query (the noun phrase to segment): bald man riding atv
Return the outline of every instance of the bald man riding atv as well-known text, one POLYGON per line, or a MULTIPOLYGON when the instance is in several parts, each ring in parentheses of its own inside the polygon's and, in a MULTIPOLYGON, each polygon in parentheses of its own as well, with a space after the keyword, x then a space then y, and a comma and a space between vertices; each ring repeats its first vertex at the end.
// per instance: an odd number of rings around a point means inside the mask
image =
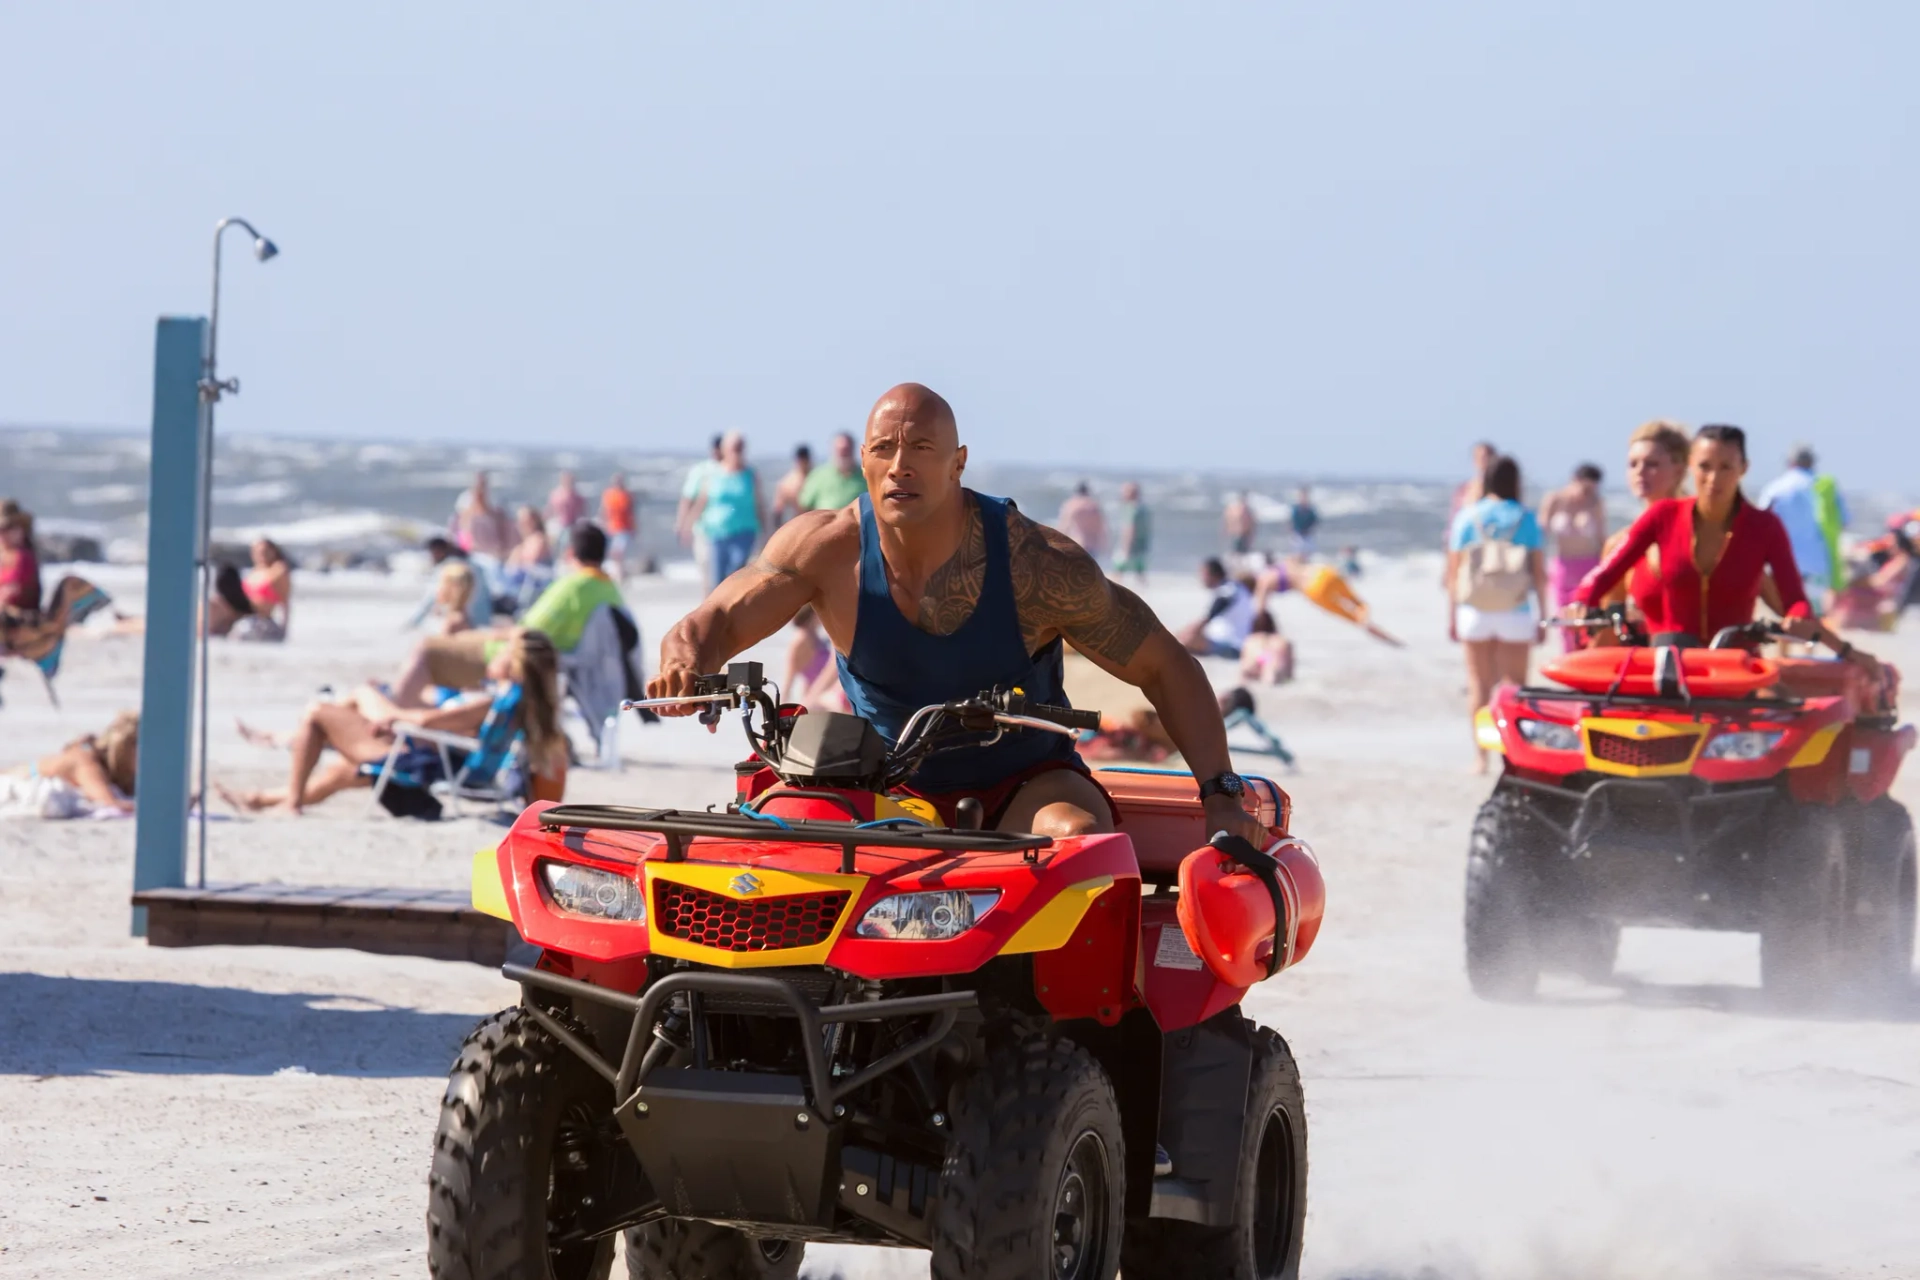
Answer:
MULTIPOLYGON (((1263 848, 1271 837, 1242 805, 1243 782, 1232 770, 1221 714, 1204 670, 1137 595, 1107 578, 1095 561, 1065 535, 1024 517, 1010 500, 975 493, 961 485, 968 456, 949 403, 925 386, 907 382, 884 393, 869 415, 861 454, 867 492, 845 509, 802 513, 776 531, 757 558, 728 578, 666 635, 650 697, 692 695, 698 678, 783 627, 805 606, 812 606, 836 649, 842 684, 853 709, 894 742, 915 710, 997 688, 1019 688, 1034 703, 1064 705, 1062 642, 1144 692, 1197 780, 1209 831, 1227 831, 1263 848)), ((930 756, 904 789, 930 802, 952 826, 962 799, 978 800, 985 826, 1062 837, 1113 831, 1113 806, 1068 740, 1054 734, 1013 734, 977 750, 930 756)), ((663 714, 692 714, 696 707, 677 707, 663 714)))

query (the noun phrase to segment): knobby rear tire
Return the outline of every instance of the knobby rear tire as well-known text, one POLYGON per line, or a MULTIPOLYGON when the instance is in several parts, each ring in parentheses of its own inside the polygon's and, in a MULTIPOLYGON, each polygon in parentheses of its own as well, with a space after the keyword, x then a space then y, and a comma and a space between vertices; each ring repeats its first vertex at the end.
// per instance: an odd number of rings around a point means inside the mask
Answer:
POLYGON ((1906 809, 1886 795, 1866 804, 1850 807, 1846 814, 1848 853, 1848 930, 1845 942, 1845 983, 1862 998, 1875 1003, 1899 998, 1911 991, 1916 925, 1916 847, 1913 823, 1906 809))
POLYGON ((1773 825, 1774 837, 1765 855, 1765 873, 1761 897, 1761 956, 1762 988, 1778 1003, 1796 1009, 1831 1001, 1841 983, 1848 932, 1848 842, 1838 811, 1827 805, 1783 804, 1773 825))
POLYGON ((1121 1267, 1123 1280, 1183 1280, 1187 1277, 1206 1277, 1210 1280, 1297 1280, 1303 1242, 1308 1163, 1304 1096, 1298 1068, 1282 1036, 1248 1020, 1247 1029, 1255 1047, 1247 1101, 1248 1128, 1237 1172, 1234 1220, 1229 1226, 1213 1227, 1171 1219, 1138 1219, 1127 1224, 1121 1267))

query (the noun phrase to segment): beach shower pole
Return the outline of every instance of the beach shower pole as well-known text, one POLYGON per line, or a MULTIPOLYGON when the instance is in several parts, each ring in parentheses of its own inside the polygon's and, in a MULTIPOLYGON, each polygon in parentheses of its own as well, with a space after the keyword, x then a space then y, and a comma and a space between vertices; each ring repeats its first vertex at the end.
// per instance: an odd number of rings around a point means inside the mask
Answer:
POLYGON ((224 393, 239 393, 238 379, 219 380, 217 363, 222 241, 226 229, 236 225, 254 238, 254 254, 262 264, 278 254, 277 246, 241 217, 227 217, 217 223, 213 242, 212 295, 204 363, 199 389, 201 401, 200 504, 197 546, 200 600, 199 616, 200 626, 198 678, 199 726, 197 748, 199 790, 196 885, 204 888, 206 874, 208 790, 208 647, 213 576, 211 535, 215 406, 224 393))

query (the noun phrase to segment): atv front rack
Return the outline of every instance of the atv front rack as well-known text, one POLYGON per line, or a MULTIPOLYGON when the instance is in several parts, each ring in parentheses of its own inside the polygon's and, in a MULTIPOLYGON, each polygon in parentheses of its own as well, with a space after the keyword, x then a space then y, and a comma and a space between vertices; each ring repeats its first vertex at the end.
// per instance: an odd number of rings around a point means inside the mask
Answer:
POLYGON ((500 970, 511 981, 557 994, 600 1002, 634 1015, 622 1061, 617 1068, 565 1024, 531 1002, 526 1007, 535 1020, 611 1083, 623 1107, 645 1083, 652 1065, 647 1061, 663 1006, 676 994, 725 994, 757 996, 784 1004, 801 1024, 801 1041, 813 1104, 829 1116, 842 1099, 941 1042, 953 1028, 960 1012, 978 1005, 975 992, 951 992, 824 1006, 814 1004, 791 983, 769 976, 691 971, 670 974, 650 983, 643 996, 635 996, 511 962, 500 970), (852 1074, 835 1079, 830 1070, 821 1029, 828 1024, 923 1016, 934 1015, 933 1025, 923 1035, 852 1074))
MULTIPOLYGON (((788 819, 747 810, 736 812, 691 812, 612 805, 558 805, 540 812, 538 821, 546 830, 593 829, 658 833, 666 838, 668 862, 685 862, 688 844, 696 837, 785 843, 838 846, 842 849, 841 873, 853 874, 859 848, 1026 853, 1029 860, 1053 843, 1049 837, 989 830, 960 830, 920 825, 913 819, 888 819, 875 823, 839 822, 811 819, 788 819)), ((788 790, 783 794, 813 794, 788 790)))

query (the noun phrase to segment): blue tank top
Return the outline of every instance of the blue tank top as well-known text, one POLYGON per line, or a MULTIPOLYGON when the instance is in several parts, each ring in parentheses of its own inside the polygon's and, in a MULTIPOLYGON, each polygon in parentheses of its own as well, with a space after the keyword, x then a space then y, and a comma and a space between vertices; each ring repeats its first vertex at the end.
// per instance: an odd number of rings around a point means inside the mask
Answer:
MULTIPOLYGON (((979 506, 985 542, 985 569, 978 602, 968 619, 949 636, 923 632, 902 614, 892 597, 870 497, 863 493, 858 501, 861 521, 861 555, 858 607, 852 653, 838 657, 840 681, 855 714, 867 719, 893 743, 911 715, 923 706, 969 697, 997 687, 1020 687, 1032 702, 1068 706, 1062 682, 1062 643, 1057 637, 1034 656, 1025 649, 1010 575, 1007 500, 965 492, 979 506)), ((962 746, 930 757, 910 782, 916 788, 934 792, 988 788, 1044 761, 1074 756, 1074 743, 1061 735, 1037 730, 1010 730, 992 746, 962 746)))

